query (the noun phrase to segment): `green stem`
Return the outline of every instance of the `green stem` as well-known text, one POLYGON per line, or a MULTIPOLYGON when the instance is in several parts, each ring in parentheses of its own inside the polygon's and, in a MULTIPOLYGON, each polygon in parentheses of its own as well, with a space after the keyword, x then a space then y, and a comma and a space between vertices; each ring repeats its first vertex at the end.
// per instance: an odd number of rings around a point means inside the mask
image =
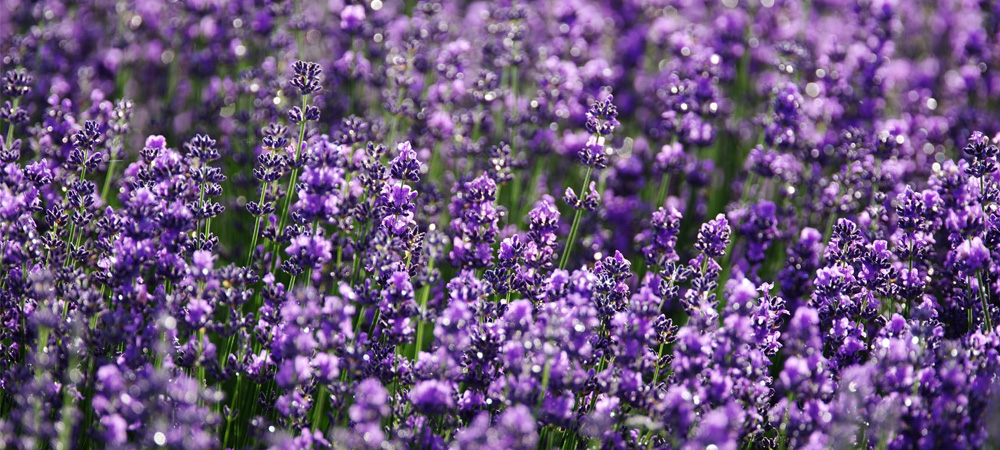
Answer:
MULTIPOLYGON (((84 181, 87 173, 86 166, 86 162, 89 158, 89 151, 85 151, 84 154, 82 168, 77 181, 84 181)), ((69 242, 73 242, 74 246, 78 245, 76 237, 76 224, 71 219, 71 230, 69 238, 69 242)), ((83 206, 82 206, 76 211, 83 212, 83 206)), ((69 250, 72 251, 72 248, 69 250)), ((82 229, 81 234, 82 236, 82 229)))
MULTIPOLYGON (((298 166, 304 146, 304 142, 306 125, 306 121, 303 116, 303 119, 300 123, 299 135, 298 139, 295 159, 288 187, 286 191, 286 199, 282 214, 279 223, 278 232, 280 233, 286 223, 288 211, 293 197, 292 193, 296 183, 299 170, 298 166)), ((303 95, 301 108, 304 116, 305 113, 308 95, 303 95)))
POLYGON ((666 196, 669 184, 669 173, 665 172, 662 176, 661 183, 657 197, 657 202, 653 206, 654 210, 663 207, 666 199, 666 196))
MULTIPOLYGON (((251 266, 255 252, 261 223, 263 219, 263 216, 258 216, 255 222, 255 227, 253 232, 251 244, 247 259, 247 267, 251 266)), ((271 183, 266 183, 262 188, 258 205, 263 205, 266 191, 267 191, 271 183)))
POLYGON ((984 320, 986 326, 985 333, 988 333, 993 330, 992 321, 989 311, 987 297, 983 289, 983 281, 982 274, 981 270, 977 272, 977 276, 979 292, 982 306, 983 310, 984 320))
MULTIPOLYGON (((9 123, 7 132, 6 136, 5 145, 10 146, 13 138, 14 124, 13 119, 9 123)), ((15 97, 12 103, 12 111, 16 111, 18 109, 20 101, 20 97, 15 97)))
MULTIPOLYGON (((63 407, 61 413, 62 424, 59 433, 59 441, 62 449, 67 449, 72 448, 70 442, 74 425, 73 417, 77 408, 77 401, 75 396, 71 392, 69 385, 65 384, 62 386, 63 394, 63 407)), ((77 358, 71 352, 67 371, 72 382, 72 372, 77 364, 77 358)))
POLYGON ((790 394, 788 398, 788 403, 784 412, 781 424, 779 427, 779 433, 775 444, 782 446, 779 448, 787 449, 789 448, 788 444, 788 440, 786 436, 792 403, 794 402, 794 395, 790 394))
POLYGON ((537 401, 536 408, 536 413, 540 412, 543 404, 548 385, 550 380, 551 367, 552 363, 547 356, 543 372, 541 389, 540 389, 537 401))
MULTIPOLYGON (((229 414, 227 414, 226 419, 227 423, 223 441, 223 448, 229 448, 229 441, 230 433, 235 416, 233 414, 235 410, 231 410, 229 414)), ((241 380, 238 379, 236 385, 235 391, 231 403, 233 409, 237 404, 237 400, 239 396, 240 382, 241 380)))
MULTIPOLYGON (((415 362, 422 348, 422 340, 425 324, 423 317, 426 313, 427 304, 429 299, 430 287, 430 283, 426 283, 421 290, 420 307, 421 319, 418 324, 415 341, 415 348, 413 354, 413 359, 415 362)), ((434 259, 431 257, 428 267, 429 273, 433 271, 434 263, 434 259)))
POLYGON ((107 202, 107 197, 111 185, 111 181, 114 176, 116 167, 119 161, 115 156, 115 150, 120 146, 121 135, 116 135, 113 142, 111 150, 110 161, 104 184, 102 189, 101 196, 102 201, 107 202))
POLYGON ((396 102, 393 106, 400 109, 393 117, 392 120, 389 133, 389 145, 391 146, 395 145, 397 130, 402 111, 401 104, 403 100, 405 92, 405 88, 401 86, 396 86, 399 90, 397 95, 396 102))
MULTIPOLYGON (((581 219, 582 209, 576 209, 568 240, 564 249, 564 251, 560 261, 559 269, 564 270, 576 239, 576 235, 578 231, 580 219, 581 219)), ((584 196, 592 174, 593 167, 588 167, 583 185, 583 187, 580 192, 580 199, 584 196)))
POLYGON ((323 419, 323 411, 327 394, 327 389, 325 384, 321 384, 317 394, 316 407, 312 423, 314 430, 324 430, 321 423, 323 419))

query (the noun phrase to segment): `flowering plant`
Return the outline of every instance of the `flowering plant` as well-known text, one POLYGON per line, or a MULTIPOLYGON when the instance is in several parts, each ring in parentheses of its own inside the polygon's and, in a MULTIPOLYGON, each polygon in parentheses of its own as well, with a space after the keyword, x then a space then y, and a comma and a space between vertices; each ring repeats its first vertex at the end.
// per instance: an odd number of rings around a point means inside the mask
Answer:
POLYGON ((101 0, 86 2, 0 0, 0 448, 21 449, 445 449, 995 448, 1000 430, 1000 198, 1000 7, 991 2, 864 0, 383 1, 101 0))

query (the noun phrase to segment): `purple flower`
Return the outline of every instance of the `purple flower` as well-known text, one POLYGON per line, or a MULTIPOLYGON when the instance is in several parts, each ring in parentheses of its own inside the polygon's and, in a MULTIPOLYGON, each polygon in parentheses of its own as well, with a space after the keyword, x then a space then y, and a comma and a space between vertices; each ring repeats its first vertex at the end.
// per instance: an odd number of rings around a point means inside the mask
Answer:
POLYGON ((192 269, 195 277, 199 279, 205 279, 213 270, 216 257, 212 252, 202 250, 194 251, 191 268, 192 269))
POLYGON ((485 174, 465 183, 457 190, 449 209, 452 215, 451 230, 453 234, 453 249, 449 255, 456 265, 463 267, 485 267, 492 259, 492 252, 490 248, 498 232, 499 212, 494 204, 497 187, 495 182, 485 174))
POLYGON ((1000 78, 1000 7, 988 2, 819 1, 804 9, 799 2, 623 2, 278 2, 184 2, 74 2, 9 2, 0 22, 0 289, 0 448, 71 447, 75 444, 103 448, 423 448, 518 449, 585 446, 614 449, 793 448, 983 448, 993 439, 1000 355, 1000 269, 992 264, 1000 258, 1000 113, 994 105, 1000 78))
POLYGON ((684 151, 682 144, 679 143, 665 144, 655 156, 654 168, 657 172, 665 174, 679 172, 687 163, 687 157, 684 151))
POLYGON ((333 258, 332 251, 332 244, 326 239, 319 235, 302 234, 293 238, 290 244, 285 250, 293 264, 297 264, 304 268, 317 269, 321 267, 333 258))
POLYGON ((701 252, 706 257, 715 259, 724 255, 729 242, 731 230, 725 217, 720 213, 716 218, 702 225, 695 243, 695 248, 701 252))
POLYGON ((150 149, 162 150, 166 148, 166 140, 163 136, 157 135, 151 135, 146 138, 145 144, 145 148, 150 149))
POLYGON ((417 154, 412 148, 409 142, 404 142, 397 145, 398 156, 390 162, 390 173, 392 177, 398 180, 406 180, 415 182, 419 181, 421 164, 417 159, 417 154))
POLYGON ((340 25, 341 29, 349 32, 357 30, 365 20, 366 16, 364 6, 362 5, 346 5, 341 11, 340 16, 341 20, 340 25))
POLYGON ((451 385, 447 383, 435 380, 427 380, 416 384, 410 393, 409 398, 412 403, 415 410, 423 414, 433 415, 446 413, 454 407, 455 403, 453 397, 453 389, 451 385))
POLYGON ((991 142, 989 138, 979 131, 974 131, 969 138, 967 144, 964 148, 964 153, 970 157, 970 164, 967 172, 974 177, 981 177, 987 174, 994 173, 997 169, 997 163, 996 159, 1000 151, 995 143, 991 142))
POLYGON ((603 100, 594 102, 588 110, 586 114, 586 130, 593 136, 599 136, 601 137, 610 135, 619 124, 616 119, 618 115, 618 110, 613 103, 613 96, 609 95, 603 100))
POLYGON ((987 266, 991 261, 991 252, 984 246, 981 238, 977 236, 964 241, 955 248, 953 255, 954 261, 963 267, 967 272, 973 272, 987 266))
POLYGON ((318 91, 320 88, 320 78, 322 71, 320 65, 314 62, 295 61, 292 66, 294 72, 290 84, 298 89, 302 95, 308 95, 318 91))

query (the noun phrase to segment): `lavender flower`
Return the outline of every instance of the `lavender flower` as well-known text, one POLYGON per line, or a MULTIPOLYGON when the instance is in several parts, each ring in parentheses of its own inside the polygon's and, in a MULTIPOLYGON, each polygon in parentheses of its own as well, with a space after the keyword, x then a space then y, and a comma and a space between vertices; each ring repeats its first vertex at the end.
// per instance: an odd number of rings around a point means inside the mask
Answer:
POLYGON ((0 394, 0 448, 362 448, 480 449, 987 448, 997 439, 997 378, 1000 373, 1000 205, 998 84, 1000 8, 988 2, 772 2, 455 2, 203 2, 43 2, 6 2, 0 21, 0 394))

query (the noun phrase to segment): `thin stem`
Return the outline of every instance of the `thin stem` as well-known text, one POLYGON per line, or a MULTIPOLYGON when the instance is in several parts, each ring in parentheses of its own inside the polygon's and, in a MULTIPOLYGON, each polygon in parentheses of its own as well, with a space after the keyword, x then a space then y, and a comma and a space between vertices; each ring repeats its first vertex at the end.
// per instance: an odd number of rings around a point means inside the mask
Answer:
POLYGON ((753 186, 756 179, 756 173, 751 171, 748 177, 743 186, 743 191, 741 199, 741 204, 746 204, 749 198, 749 194, 753 186))
POLYGON ((389 135, 389 145, 391 146, 395 145, 395 141, 400 118, 402 113, 401 108, 401 104, 403 100, 405 92, 404 87, 398 86, 399 91, 397 95, 396 103, 392 106, 401 110, 397 111, 394 115, 391 123, 389 135))
POLYGON ((114 176, 118 160, 115 156, 115 149, 119 147, 121 135, 116 135, 112 146, 111 157, 103 188, 102 187, 101 198, 107 204, 107 196, 111 185, 111 181, 114 176))
MULTIPOLYGON (((254 256, 257 243, 260 226, 264 216, 257 216, 257 220, 255 222, 255 227, 253 232, 251 244, 247 260, 247 267, 250 267, 254 256)), ((258 205, 262 206, 264 201, 266 192, 269 187, 270 183, 266 183, 262 188, 260 198, 258 205)))
POLYGON ((548 386, 550 379, 551 370, 552 362, 547 356, 543 372, 542 379, 542 383, 537 400, 536 409, 536 413, 541 411, 545 396, 548 386))
MULTIPOLYGON (((5 146, 10 146, 13 138, 14 125, 14 121, 10 119, 9 123, 5 141, 5 146)), ((20 101, 20 97, 15 97, 12 104, 12 111, 17 111, 20 101)))
POLYGON ((325 404, 325 400, 327 396, 327 389, 325 384, 321 384, 317 394, 316 405, 312 422, 314 429, 318 430, 322 430, 321 422, 323 419, 323 411, 325 404))
MULTIPOLYGON (((63 395, 63 407, 60 414, 62 421, 61 428, 59 431, 59 436, 60 448, 67 449, 71 448, 70 441, 72 437, 74 412, 77 408, 77 401, 76 396, 72 395, 70 386, 64 384, 62 387, 63 395)), ((71 352, 67 371, 70 372, 74 370, 77 363, 76 355, 71 352)))
MULTIPOLYGON (((86 167, 86 163, 89 158, 89 151, 85 151, 82 165, 80 173, 77 181, 79 182, 85 180, 86 174, 87 172, 86 167)), ((73 242, 75 247, 76 243, 76 225, 74 221, 71 225, 71 230, 69 238, 69 242, 73 242)), ((83 206, 82 206, 77 210, 82 213, 83 206)))
POLYGON ((664 204, 669 184, 669 173, 665 172, 662 176, 660 187, 657 196, 657 202, 653 205, 654 209, 657 209, 664 206, 664 204))
POLYGON ((779 433, 775 444, 782 446, 779 448, 786 449, 790 448, 786 434, 790 417, 790 412, 791 406, 794 401, 794 395, 790 394, 788 398, 788 402, 784 411, 782 421, 779 427, 779 433))
MULTIPOLYGON (((875 209, 877 195, 879 191, 879 185, 878 181, 880 176, 881 168, 881 159, 875 159, 875 166, 874 175, 872 181, 872 191, 869 205, 873 212, 877 212, 875 209)), ((871 220, 871 227, 870 229, 873 235, 873 240, 878 224, 879 218, 877 214, 870 218, 871 220)))
POLYGON ((230 431, 232 427, 233 420, 235 417, 235 408, 237 404, 237 399, 239 398, 240 388, 242 383, 237 372, 237 380, 234 394, 232 398, 232 408, 226 416, 227 423, 223 441, 223 448, 229 448, 229 443, 230 431))
POLYGON ((984 332, 988 333, 993 329, 991 316, 990 315, 988 301, 983 289, 983 284, 982 271, 978 270, 976 276, 977 276, 979 295, 981 300, 981 304, 983 309, 984 320, 986 328, 984 332))
MULTIPOLYGON (((306 280, 305 282, 307 286, 313 284, 312 280, 314 272, 315 267, 312 265, 308 268, 306 280)), ((317 219, 314 219, 312 223, 312 234, 314 237, 317 233, 319 223, 317 219)), ((294 282, 289 285, 292 286, 294 282)))
MULTIPOLYGON (((429 297, 430 287, 430 283, 426 283, 422 288, 420 296, 420 309, 421 319, 418 324, 415 341, 415 348, 413 354, 413 360, 416 360, 422 348, 422 339, 424 328, 426 324, 423 318, 426 313, 426 310, 429 297)), ((431 258, 428 267, 429 273, 433 271, 434 263, 434 258, 431 258)))
MULTIPOLYGON (((299 133, 297 145, 296 154, 288 187, 286 191, 286 200, 280 220, 278 230, 280 234, 286 223, 288 211, 292 201, 292 194, 298 176, 299 168, 298 166, 304 146, 304 142, 306 126, 306 121, 303 116, 303 119, 300 123, 299 133)), ((308 95, 303 95, 301 108, 304 115, 305 114, 308 95)))
MULTIPOLYGON (((572 250, 576 237, 582 212, 582 208, 576 210, 569 237, 560 261, 559 269, 564 270, 567 262, 572 250)), ((582 197, 590 181, 593 169, 593 167, 588 167, 583 185, 583 187, 580 192, 580 196, 582 197)))

